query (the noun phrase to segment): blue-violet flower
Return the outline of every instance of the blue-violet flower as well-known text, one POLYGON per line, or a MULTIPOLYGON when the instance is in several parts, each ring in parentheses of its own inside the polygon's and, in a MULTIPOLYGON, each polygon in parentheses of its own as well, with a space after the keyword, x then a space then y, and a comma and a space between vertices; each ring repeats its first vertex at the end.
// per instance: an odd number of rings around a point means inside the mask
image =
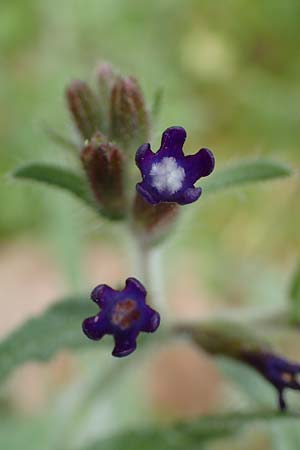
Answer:
POLYGON ((242 359, 257 370, 268 381, 274 386, 278 393, 278 405, 281 411, 286 410, 286 403, 284 397, 284 390, 288 388, 295 390, 300 390, 299 376, 300 372, 300 364, 293 363, 272 353, 264 352, 245 352, 242 359))
POLYGON ((160 316, 157 312, 147 305, 145 301, 147 293, 143 285, 136 278, 127 278, 125 287, 122 291, 115 290, 105 284, 99 285, 92 291, 91 298, 101 309, 100 313, 92 317, 85 319, 82 325, 83 331, 87 337, 93 340, 99 340, 106 334, 113 335, 115 342, 115 346, 111 355, 118 357, 123 357, 128 355, 136 349, 136 340, 140 332, 154 333, 160 324, 160 316))
POLYGON ((136 163, 140 170, 142 175, 142 182, 137 184, 137 190, 150 204, 157 204, 163 202, 174 202, 182 205, 191 203, 197 200, 200 196, 202 191, 200 187, 194 187, 194 184, 199 178, 207 176, 213 171, 215 163, 214 157, 212 153, 209 149, 203 148, 193 155, 184 156, 182 148, 186 138, 186 133, 183 127, 174 126, 165 130, 163 134, 160 149, 155 153, 153 153, 149 143, 144 144, 137 150, 136 157, 136 163))

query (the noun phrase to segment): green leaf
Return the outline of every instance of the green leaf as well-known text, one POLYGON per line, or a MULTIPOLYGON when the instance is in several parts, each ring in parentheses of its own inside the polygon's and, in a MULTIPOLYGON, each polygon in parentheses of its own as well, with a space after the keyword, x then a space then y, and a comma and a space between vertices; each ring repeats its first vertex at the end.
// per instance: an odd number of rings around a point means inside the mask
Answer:
POLYGON ((0 343, 0 382, 14 369, 21 364, 31 360, 40 361, 46 361, 58 351, 65 348, 73 348, 77 349, 85 347, 92 348, 95 342, 91 341, 84 336, 81 330, 81 323, 83 319, 96 313, 91 301, 83 300, 88 297, 83 296, 80 298, 71 298, 55 304, 38 317, 30 319, 0 343))
POLYGON ((164 428, 155 428, 143 430, 124 432, 98 442, 90 446, 84 448, 84 450, 153 450, 180 450, 184 449, 193 450, 201 450, 208 440, 224 437, 239 432, 243 426, 253 424, 258 422, 268 424, 285 421, 294 418, 299 420, 299 416, 288 413, 284 415, 276 412, 267 412, 263 413, 236 413, 205 417, 189 422, 171 426, 164 428))
POLYGON ((300 264, 299 262, 293 274, 290 286, 289 293, 290 308, 289 309, 289 315, 291 323, 298 324, 300 323, 300 264))
POLYGON ((228 188, 238 186, 244 184, 265 181, 289 176, 292 174, 292 170, 285 165, 276 162, 264 160, 258 160, 256 161, 243 161, 235 165, 223 169, 217 170, 203 183, 203 186, 205 193, 213 193, 228 188))
POLYGON ((90 206, 94 206, 87 185, 86 180, 78 174, 66 168, 47 163, 30 163, 26 165, 18 168, 11 174, 17 178, 41 182, 53 186, 66 190, 90 205, 90 206))

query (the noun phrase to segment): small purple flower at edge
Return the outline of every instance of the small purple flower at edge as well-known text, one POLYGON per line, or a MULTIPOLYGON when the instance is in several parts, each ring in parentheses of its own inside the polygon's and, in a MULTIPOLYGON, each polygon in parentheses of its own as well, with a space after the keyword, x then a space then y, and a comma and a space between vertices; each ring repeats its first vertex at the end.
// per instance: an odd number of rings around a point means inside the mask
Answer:
POLYGON ((147 305, 145 301, 147 293, 143 285, 136 278, 127 278, 125 287, 122 291, 115 290, 104 284, 98 286, 91 292, 91 298, 101 309, 97 315, 88 318, 83 321, 82 328, 87 337, 93 340, 100 340, 105 334, 113 335, 115 342, 115 346, 111 355, 118 357, 123 357, 128 355, 136 349, 136 340, 140 332, 153 333, 159 327, 160 321, 160 316, 157 312, 147 305))
POLYGON ((153 153, 149 143, 144 144, 137 150, 136 157, 136 163, 140 170, 142 175, 142 182, 138 183, 136 188, 140 195, 147 201, 152 204, 157 204, 161 202, 174 202, 182 205, 191 203, 197 200, 200 196, 202 191, 200 187, 194 187, 194 184, 199 178, 208 176, 213 171, 215 163, 213 154, 209 149, 203 148, 193 155, 185 156, 182 149, 186 136, 185 128, 174 126, 165 130, 163 134, 160 149, 155 153, 153 153))
POLYGON ((284 390, 288 388, 295 390, 300 390, 299 376, 300 374, 300 364, 292 363, 289 361, 272 353, 262 352, 245 352, 242 359, 257 370, 266 379, 274 386, 278 393, 278 405, 281 411, 286 410, 287 406, 284 397, 284 390))

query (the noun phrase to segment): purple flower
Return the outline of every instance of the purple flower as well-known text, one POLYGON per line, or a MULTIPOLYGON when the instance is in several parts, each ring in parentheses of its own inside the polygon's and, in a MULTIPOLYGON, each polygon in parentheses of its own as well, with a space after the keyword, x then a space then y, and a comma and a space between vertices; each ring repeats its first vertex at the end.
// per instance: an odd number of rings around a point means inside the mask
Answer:
POLYGON ((278 393, 278 404, 281 411, 286 410, 286 403, 284 397, 284 390, 288 388, 295 390, 300 390, 299 376, 300 372, 300 364, 292 363, 285 359, 274 354, 265 352, 245 352, 242 359, 254 368, 275 387, 278 393))
POLYGON ((157 153, 153 153, 149 143, 142 145, 138 150, 136 154, 136 163, 140 170, 142 175, 142 182, 138 183, 136 188, 143 198, 152 204, 157 204, 161 202, 174 202, 182 205, 194 202, 200 197, 202 190, 193 186, 199 178, 207 176, 213 171, 215 162, 213 154, 210 150, 203 148, 193 155, 184 156, 182 148, 186 138, 186 131, 181 127, 170 127, 163 132, 161 146, 157 153))
POLYGON ((115 345, 112 355, 118 357, 123 357, 128 355, 136 349, 136 340, 140 332, 154 333, 160 324, 160 315, 145 303, 146 291, 142 284, 136 278, 128 278, 124 289, 120 291, 115 290, 104 284, 98 286, 91 292, 91 299, 100 307, 101 311, 95 316, 85 319, 82 325, 82 328, 87 337, 93 340, 100 340, 105 334, 114 335, 115 345))

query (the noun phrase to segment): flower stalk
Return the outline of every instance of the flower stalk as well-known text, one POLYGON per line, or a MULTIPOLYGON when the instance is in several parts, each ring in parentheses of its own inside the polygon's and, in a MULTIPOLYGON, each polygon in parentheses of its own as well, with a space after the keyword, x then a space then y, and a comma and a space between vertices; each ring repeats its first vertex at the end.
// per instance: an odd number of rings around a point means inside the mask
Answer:
POLYGON ((162 249, 158 247, 154 247, 136 236, 133 236, 134 244, 135 248, 133 266, 138 276, 148 288, 149 303, 160 312, 164 317, 167 309, 166 298, 164 294, 162 262, 162 249))

